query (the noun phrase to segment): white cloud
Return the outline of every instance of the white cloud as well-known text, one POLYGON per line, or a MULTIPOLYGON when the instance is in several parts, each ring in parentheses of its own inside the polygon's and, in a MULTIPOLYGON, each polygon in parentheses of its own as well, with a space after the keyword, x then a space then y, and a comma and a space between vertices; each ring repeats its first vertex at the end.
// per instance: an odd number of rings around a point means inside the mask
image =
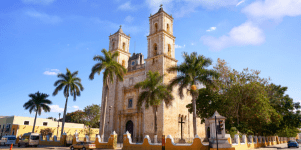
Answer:
POLYGON ((136 10, 136 7, 132 5, 130 1, 127 2, 123 4, 118 7, 119 10, 130 11, 132 11, 136 10))
POLYGON ((211 27, 207 30, 205 31, 210 32, 216 30, 216 27, 211 27))
POLYGON ((37 4, 48 5, 54 2, 56 0, 22 0, 23 3, 28 4, 37 4))
POLYGON ((242 0, 235 5, 238 6, 246 1, 244 0, 242 0))
POLYGON ((59 105, 50 105, 51 111, 52 112, 63 112, 64 110, 64 109, 59 107, 59 105))
POLYGON ((301 15, 301 1, 299 0, 267 0, 263 1, 256 1, 252 3, 243 9, 242 12, 246 13, 249 16, 258 19, 264 19, 281 20, 283 17, 288 16, 292 17, 301 15))
POLYGON ((129 15, 128 15, 125 19, 126 22, 131 23, 134 19, 134 17, 133 17, 129 15))
POLYGON ((185 45, 181 46, 179 45, 175 45, 175 47, 176 49, 185 48, 185 45))
POLYGON ((38 12, 34 10, 29 10, 31 11, 27 11, 26 14, 27 15, 33 18, 36 18, 46 23, 47 23, 55 24, 60 22, 63 20, 60 17, 56 16, 54 16, 43 13, 38 12))
POLYGON ((59 73, 59 69, 50 69, 50 71, 46 71, 42 74, 49 75, 57 75, 59 73))
POLYGON ((265 37, 261 29, 259 28, 251 22, 246 22, 241 25, 237 27, 232 28, 228 35, 224 35, 218 38, 213 37, 209 36, 203 36, 201 39, 205 45, 209 46, 211 49, 216 50, 220 50, 227 47, 234 46, 254 45, 258 45, 264 42, 265 41, 265 37))
POLYGON ((79 110, 79 106, 73 105, 75 106, 71 106, 75 109, 73 110, 79 110))

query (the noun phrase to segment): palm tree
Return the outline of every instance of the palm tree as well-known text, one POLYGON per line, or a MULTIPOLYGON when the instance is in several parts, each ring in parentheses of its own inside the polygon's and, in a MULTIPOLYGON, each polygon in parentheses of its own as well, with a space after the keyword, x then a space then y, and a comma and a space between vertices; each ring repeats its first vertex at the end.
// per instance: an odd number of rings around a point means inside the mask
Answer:
POLYGON ((178 92, 180 96, 180 98, 184 98, 183 89, 187 89, 192 97, 193 113, 193 121, 194 135, 197 135, 196 116, 196 100, 198 96, 198 91, 196 87, 197 84, 203 84, 207 86, 212 85, 213 82, 212 82, 214 78, 218 77, 218 73, 213 70, 205 69, 212 64, 212 60, 210 58, 206 58, 202 55, 198 55, 195 51, 189 55, 185 52, 184 52, 183 56, 185 61, 179 65, 169 68, 168 71, 172 72, 176 71, 180 73, 174 78, 170 81, 169 88, 171 89, 178 85, 179 85, 178 92))
POLYGON ((49 105, 53 103, 48 99, 46 98, 50 95, 42 93, 40 93, 39 91, 34 94, 29 94, 29 96, 31 99, 22 106, 27 110, 29 109, 30 114, 34 111, 36 112, 35 116, 34 123, 32 131, 34 133, 35 126, 36 122, 37 114, 41 115, 42 110, 44 110, 44 112, 50 112, 51 108, 47 105, 49 105))
POLYGON ((80 96, 80 91, 83 91, 84 89, 81 83, 81 79, 75 76, 79 75, 78 74, 78 71, 76 71, 72 73, 70 71, 67 67, 66 69, 66 74, 63 74, 61 73, 56 76, 59 78, 61 78, 55 82, 54 85, 56 87, 53 93, 53 96, 57 95, 58 92, 64 88, 64 95, 66 99, 64 111, 63 117, 63 121, 62 126, 61 135, 63 134, 65 121, 66 115, 67 106, 69 94, 69 91, 72 97, 73 95, 73 101, 76 101, 76 97, 79 96, 80 96))
POLYGON ((103 93, 106 95, 103 95, 104 100, 103 103, 103 108, 102 112, 103 111, 100 119, 101 121, 99 133, 103 141, 104 128, 105 122, 106 109, 107 101, 107 96, 108 88, 109 83, 113 83, 114 82, 114 78, 116 75, 117 79, 117 83, 119 79, 119 81, 123 81, 123 77, 125 73, 126 75, 127 70, 120 64, 116 61, 118 56, 119 56, 119 53, 117 52, 112 53, 111 51, 107 51, 106 49, 102 49, 102 51, 101 51, 104 56, 94 56, 93 59, 95 61, 100 61, 99 63, 95 64, 92 68, 91 72, 89 76, 90 79, 93 80, 96 73, 98 73, 98 76, 103 70, 103 93))
POLYGON ((157 114, 158 108, 163 100, 164 100, 165 103, 167 107, 171 105, 172 101, 174 98, 171 93, 168 89, 167 86, 162 83, 163 79, 163 76, 160 76, 159 72, 157 70, 154 74, 151 70, 147 74, 147 79, 143 81, 136 84, 135 87, 136 89, 140 89, 140 87, 143 91, 139 94, 138 99, 137 106, 139 110, 141 109, 143 102, 147 110, 150 106, 152 106, 154 113, 154 120, 155 124, 154 129, 155 132, 154 135, 157 135, 157 114))

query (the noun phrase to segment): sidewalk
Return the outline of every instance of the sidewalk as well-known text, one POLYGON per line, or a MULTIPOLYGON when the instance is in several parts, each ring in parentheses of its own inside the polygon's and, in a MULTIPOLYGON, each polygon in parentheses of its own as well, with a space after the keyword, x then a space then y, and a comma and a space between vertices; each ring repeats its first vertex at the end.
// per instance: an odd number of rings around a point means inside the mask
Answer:
MULTIPOLYGON (((283 143, 283 144, 274 145, 260 148, 252 149, 253 150, 287 150, 292 149, 287 147, 287 143, 283 143)), ((291 148, 294 149, 296 148, 291 148)))

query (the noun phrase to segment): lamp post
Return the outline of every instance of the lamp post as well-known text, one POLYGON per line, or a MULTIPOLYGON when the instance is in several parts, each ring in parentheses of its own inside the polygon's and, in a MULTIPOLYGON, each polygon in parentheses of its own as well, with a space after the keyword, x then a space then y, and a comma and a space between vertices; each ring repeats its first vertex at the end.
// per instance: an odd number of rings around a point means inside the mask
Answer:
POLYGON ((110 111, 112 107, 113 106, 109 106, 109 115, 108 126, 109 128, 110 120, 110 111))
POLYGON ((61 113, 59 113, 58 125, 57 132, 57 136, 58 136, 59 124, 60 117, 61 113))
POLYGON ((215 127, 216 131, 215 129, 216 133, 216 137, 217 149, 218 150, 218 138, 217 134, 218 130, 217 132, 218 128, 216 121, 216 115, 215 117, 215 127))

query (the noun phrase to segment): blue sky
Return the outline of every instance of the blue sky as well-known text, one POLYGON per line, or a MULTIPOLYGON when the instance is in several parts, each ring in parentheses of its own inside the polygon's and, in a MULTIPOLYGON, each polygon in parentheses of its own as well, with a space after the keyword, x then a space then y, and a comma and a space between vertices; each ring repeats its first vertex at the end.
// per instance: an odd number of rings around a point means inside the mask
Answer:
POLYGON ((101 103, 102 76, 96 76, 93 81, 88 79, 92 66, 97 62, 92 61, 93 56, 99 54, 102 48, 108 49, 109 35, 115 33, 121 24, 125 33, 131 35, 130 52, 133 53, 136 42, 135 53, 142 52, 146 58, 147 50, 147 38, 149 27, 148 17, 157 11, 162 3, 165 11, 174 17, 174 36, 176 36, 176 57, 179 61, 178 64, 182 62, 181 52, 196 52, 212 59, 215 64, 218 58, 225 59, 233 69, 240 71, 244 68, 261 70, 261 77, 270 78, 273 83, 288 87, 287 93, 297 102, 301 102, 300 76, 301 72, 301 35, 301 0, 295 0, 173 0, 113 0, 109 1, 95 0, 74 0, 70 1, 48 0, 11 0, 0 2, 0 96, 1 108, 0 115, 35 116, 23 108, 23 104, 29 100, 28 94, 39 91, 50 95, 49 99, 53 101, 52 112, 48 113, 42 113, 41 117, 45 118, 50 116, 57 117, 59 112, 63 111, 65 100, 63 93, 59 92, 57 96, 51 96, 54 89, 54 83, 57 79, 56 73, 65 73, 67 67, 72 71, 79 71, 78 77, 82 78, 82 83, 85 89, 75 102, 69 99, 68 106, 68 112, 83 108, 88 105, 101 103))

